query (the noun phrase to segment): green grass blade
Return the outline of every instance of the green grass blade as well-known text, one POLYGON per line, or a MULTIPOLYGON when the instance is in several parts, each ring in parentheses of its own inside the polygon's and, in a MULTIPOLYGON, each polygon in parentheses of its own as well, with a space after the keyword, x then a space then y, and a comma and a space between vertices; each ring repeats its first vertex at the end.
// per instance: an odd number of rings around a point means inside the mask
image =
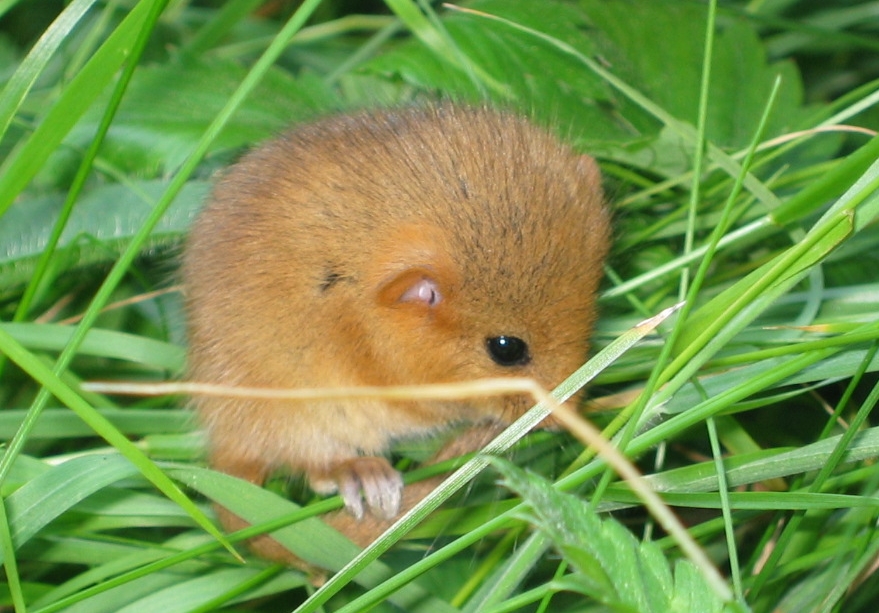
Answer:
MULTIPOLYGON (((209 533, 222 542, 226 542, 224 536, 192 501, 150 460, 130 441, 104 417, 85 401, 36 358, 4 331, 0 328, 0 350, 48 391, 76 413, 97 434, 105 439, 133 464, 141 473, 169 498, 177 503, 200 525, 209 533)), ((18 432, 32 430, 39 413, 32 410, 18 432)), ((10 454, 7 450, 4 460, 8 460, 10 454)))
POLYGON ((312 0, 302 5, 287 24, 281 34, 272 43, 227 104, 223 111, 206 131, 195 150, 176 176, 162 198, 114 266, 95 296, 68 344, 58 359, 54 373, 45 369, 8 335, 0 331, 0 348, 14 361, 23 360, 34 371, 42 376, 34 377, 45 386, 50 381, 55 389, 43 388, 31 407, 31 413, 9 446, 0 463, 0 484, 6 478, 12 462, 20 451, 41 410, 45 407, 51 392, 77 412, 104 437, 130 459, 140 468, 147 471, 145 475, 174 500, 180 502, 182 507, 192 513, 193 518, 210 533, 226 544, 225 538, 189 499, 104 418, 61 382, 57 374, 66 369, 101 310, 139 252, 140 248, 206 152, 210 144, 234 111, 278 57, 293 34, 301 28, 310 14, 319 5, 319 0, 312 0), (64 396, 57 394, 60 388, 64 396))
MULTIPOLYGON (((321 606, 368 564, 374 560, 408 531, 487 466, 490 454, 502 453, 549 414, 549 407, 538 404, 510 426, 476 456, 445 480, 439 487, 403 516, 385 533, 334 576, 297 609, 295 613, 311 613, 321 606)), ((564 401, 621 355, 653 330, 677 310, 675 306, 627 331, 606 347, 552 392, 557 401, 564 401)), ((425 564, 417 563, 406 571, 400 573, 369 593, 340 609, 339 613, 354 613, 377 603, 426 570, 425 564)), ((465 546, 486 533, 478 529, 458 541, 459 545, 465 546)), ((441 555, 448 555, 455 549, 446 547, 441 555)), ((490 529, 494 522, 484 525, 483 530, 490 529)), ((438 560, 432 557, 432 564, 438 560)))
POLYGON ((0 143, 2 141, 12 120, 29 92, 59 47, 93 4, 96 0, 73 0, 46 30, 16 70, 0 94, 0 143))
POLYGON ((0 218, 4 214, 24 187, 45 164, 50 155, 56 151, 65 136, 116 75, 119 68, 126 60, 145 25, 154 6, 163 4, 163 0, 141 0, 101 46, 78 74, 65 88, 59 98, 27 140, 19 144, 0 166, 0 218))

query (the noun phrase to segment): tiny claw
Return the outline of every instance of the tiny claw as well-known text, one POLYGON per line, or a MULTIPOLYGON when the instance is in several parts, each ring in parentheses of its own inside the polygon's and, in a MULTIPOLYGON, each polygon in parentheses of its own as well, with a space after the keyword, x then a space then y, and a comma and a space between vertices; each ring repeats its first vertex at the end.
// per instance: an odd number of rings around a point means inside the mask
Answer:
POLYGON ((363 518, 364 512, 363 499, 361 493, 361 488, 359 482, 353 478, 339 481, 338 491, 344 502, 346 510, 358 520, 363 518))
POLYGON ((364 502, 372 515, 381 519, 392 519, 398 514, 401 505, 403 486, 402 476, 382 457, 360 457, 340 463, 332 470, 332 476, 345 503, 347 509, 356 519, 362 519, 364 515, 364 502))
POLYGON ((378 474, 369 474, 370 479, 363 482, 363 494, 367 504, 373 514, 382 519, 391 519, 397 516, 401 505, 403 485, 402 477, 396 470, 392 473, 378 474))

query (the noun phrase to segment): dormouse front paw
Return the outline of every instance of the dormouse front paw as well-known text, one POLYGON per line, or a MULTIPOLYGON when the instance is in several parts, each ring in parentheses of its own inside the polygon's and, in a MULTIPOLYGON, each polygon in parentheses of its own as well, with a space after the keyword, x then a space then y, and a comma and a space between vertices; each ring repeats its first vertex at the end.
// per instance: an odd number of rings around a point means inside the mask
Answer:
POLYGON ((399 472, 395 470, 385 458, 368 456, 351 459, 335 465, 329 475, 343 499, 347 510, 356 518, 361 519, 364 514, 364 501, 370 513, 381 519, 392 519, 398 515, 402 499, 403 481, 399 472))

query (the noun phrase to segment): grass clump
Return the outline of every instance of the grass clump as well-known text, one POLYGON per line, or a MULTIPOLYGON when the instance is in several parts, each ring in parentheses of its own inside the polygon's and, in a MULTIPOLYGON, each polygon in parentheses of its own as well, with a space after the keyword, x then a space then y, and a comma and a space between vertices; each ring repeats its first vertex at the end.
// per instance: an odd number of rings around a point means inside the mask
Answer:
MULTIPOLYGON (((3 605, 22 611, 404 610, 409 611, 875 611, 879 596, 875 580, 879 431, 871 414, 877 400, 879 151, 875 54, 867 1, 827 8, 811 2, 727 3, 478 0, 459 9, 398 0, 351 9, 349 3, 311 0, 293 7, 255 2, 102 3, 75 0, 49 14, 43 2, 0 6, 0 79, 0 436, 6 443, 0 463, 0 547, 6 575, 3 605), (677 514, 705 559, 695 561, 644 508, 638 491, 570 433, 533 433, 509 457, 532 474, 499 463, 486 469, 466 496, 455 498, 371 565, 364 557, 317 592, 302 573, 250 559, 243 566, 211 523, 210 500, 232 497, 265 515, 254 531, 290 525, 291 542, 318 543, 329 567, 342 568, 356 552, 309 516, 337 505, 252 487, 203 467, 202 442, 180 396, 138 399, 82 390, 85 380, 168 381, 183 375, 185 335, 174 271, 180 246, 217 169, 283 127, 332 111, 439 98, 484 101, 523 111, 600 160, 616 213, 616 245, 607 269, 595 349, 604 349, 639 321, 683 301, 681 309, 616 361, 578 373, 572 383, 590 382, 590 415, 677 514), (500 474, 515 493, 494 484, 500 474)), ((426 457, 425 442, 397 449, 402 464, 426 457)))

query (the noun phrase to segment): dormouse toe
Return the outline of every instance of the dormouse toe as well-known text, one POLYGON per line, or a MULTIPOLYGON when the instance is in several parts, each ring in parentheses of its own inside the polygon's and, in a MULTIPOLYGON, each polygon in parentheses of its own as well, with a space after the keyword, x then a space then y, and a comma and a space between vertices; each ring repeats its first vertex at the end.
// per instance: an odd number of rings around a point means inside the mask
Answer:
POLYGON ((338 464, 333 471, 333 476, 348 511, 358 519, 362 518, 364 513, 364 500, 371 514, 382 519, 391 519, 397 516, 401 505, 403 482, 400 473, 394 469, 386 459, 378 457, 360 457, 338 464))

